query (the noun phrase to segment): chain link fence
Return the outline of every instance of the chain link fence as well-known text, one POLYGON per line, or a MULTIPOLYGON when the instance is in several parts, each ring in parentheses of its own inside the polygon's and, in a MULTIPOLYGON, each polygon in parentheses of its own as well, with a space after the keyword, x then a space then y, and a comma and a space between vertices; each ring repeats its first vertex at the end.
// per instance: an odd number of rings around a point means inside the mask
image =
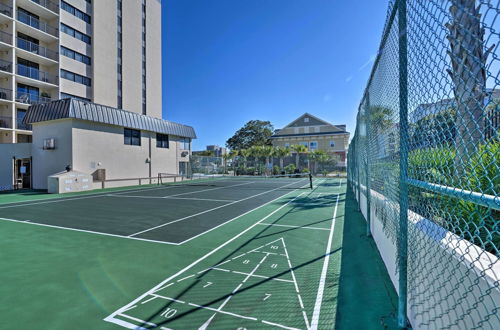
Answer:
POLYGON ((411 326, 418 329, 500 329, 500 264, 498 260, 500 243, 499 227, 500 219, 500 77, 499 72, 500 12, 498 0, 394 0, 389 3, 388 14, 379 50, 358 111, 355 133, 349 147, 347 163, 349 181, 367 221, 367 234, 373 236, 399 295, 398 322, 400 327, 411 326))
POLYGON ((302 154, 295 154, 282 157, 268 156, 270 157, 260 157, 252 156, 244 157, 240 156, 230 157, 217 157, 193 155, 190 160, 191 172, 194 176, 209 175, 274 175, 310 172, 315 175, 334 175, 345 174, 346 170, 345 164, 341 161, 339 156, 332 154, 325 157, 314 157, 314 154, 304 153, 302 154))

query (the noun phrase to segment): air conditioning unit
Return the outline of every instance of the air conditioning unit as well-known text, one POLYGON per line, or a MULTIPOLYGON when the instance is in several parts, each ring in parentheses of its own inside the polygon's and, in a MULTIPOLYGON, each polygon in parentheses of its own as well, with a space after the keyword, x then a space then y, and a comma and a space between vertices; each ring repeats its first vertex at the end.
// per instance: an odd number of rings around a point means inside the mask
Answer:
POLYGON ((45 150, 54 150, 55 148, 55 139, 53 138, 46 138, 48 139, 44 139, 43 148, 45 150))

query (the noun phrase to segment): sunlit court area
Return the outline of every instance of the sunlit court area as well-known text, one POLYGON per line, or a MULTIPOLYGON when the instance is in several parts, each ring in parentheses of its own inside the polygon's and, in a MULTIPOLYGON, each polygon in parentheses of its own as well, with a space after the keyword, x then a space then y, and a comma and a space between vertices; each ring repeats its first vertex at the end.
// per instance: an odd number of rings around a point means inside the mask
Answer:
POLYGON ((394 293, 383 288, 384 274, 383 265, 374 251, 360 251, 372 248, 367 240, 349 252, 343 252, 344 240, 359 239, 364 229, 360 215, 354 215, 351 226, 345 225, 346 199, 346 178, 311 178, 307 175, 272 177, 212 177, 134 188, 118 188, 57 198, 36 198, 36 194, 2 194, 3 201, 25 200, 0 204, 5 257, 3 265, 9 265, 8 279, 21 285, 4 289, 11 299, 9 308, 13 323, 20 316, 35 327, 40 321, 37 315, 25 316, 25 306, 31 305, 38 311, 45 309, 54 316, 46 327, 71 327, 76 317, 88 328, 105 328, 102 320, 128 328, 189 328, 268 327, 301 329, 331 327, 338 322, 353 322, 348 305, 338 310, 338 298, 349 299, 354 276, 343 274, 342 267, 354 271, 355 258, 371 258, 367 265, 357 270, 371 274, 353 275, 375 291, 364 296, 374 295, 379 303, 368 311, 361 321, 367 325, 383 316, 390 320, 394 307, 394 293), (364 277, 381 277, 373 282, 364 277), (44 300, 34 301, 34 297, 43 296, 44 300), (69 303, 74 311, 68 314, 69 303), (50 306, 42 301, 53 301, 50 306), (101 318, 94 317, 109 312, 101 318))
POLYGON ((272 329, 305 330, 332 329, 500 330, 500 0, 45 0, 0 0, 0 330, 23 329, 58 330, 153 330, 239 330, 272 329))

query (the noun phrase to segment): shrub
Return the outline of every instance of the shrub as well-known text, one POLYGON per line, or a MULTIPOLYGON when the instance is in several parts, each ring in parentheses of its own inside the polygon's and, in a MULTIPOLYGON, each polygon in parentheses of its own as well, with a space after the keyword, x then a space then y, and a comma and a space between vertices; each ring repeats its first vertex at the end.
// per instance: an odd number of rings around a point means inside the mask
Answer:
POLYGON ((289 173, 294 173, 296 168, 295 164, 290 164, 286 166, 285 165, 284 169, 286 173, 291 174, 289 173))

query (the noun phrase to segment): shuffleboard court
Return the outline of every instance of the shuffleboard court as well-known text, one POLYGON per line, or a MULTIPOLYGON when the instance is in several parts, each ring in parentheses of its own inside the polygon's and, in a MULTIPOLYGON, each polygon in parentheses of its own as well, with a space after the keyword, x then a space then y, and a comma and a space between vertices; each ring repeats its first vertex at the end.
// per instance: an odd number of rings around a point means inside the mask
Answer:
POLYGON ((172 244, 180 244, 234 219, 243 214, 297 189, 305 189, 309 187, 308 178, 301 177, 293 178, 288 177, 271 179, 240 177, 242 178, 219 178, 152 187, 147 189, 133 189, 115 192, 57 199, 0 205, 1 219, 11 221, 17 221, 66 229, 86 231, 98 234, 119 236, 131 239, 148 240, 172 244))

